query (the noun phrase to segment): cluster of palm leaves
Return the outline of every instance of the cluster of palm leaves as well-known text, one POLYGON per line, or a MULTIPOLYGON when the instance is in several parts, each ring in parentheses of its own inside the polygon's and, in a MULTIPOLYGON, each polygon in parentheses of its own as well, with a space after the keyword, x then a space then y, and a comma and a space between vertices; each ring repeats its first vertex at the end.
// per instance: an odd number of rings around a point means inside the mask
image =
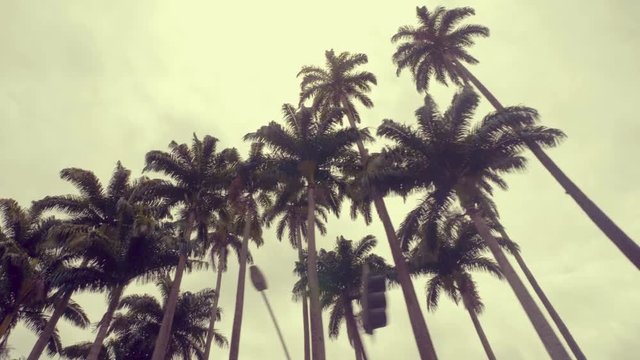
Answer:
POLYGON ((371 154, 364 145, 375 140, 369 130, 357 127, 361 119, 355 105, 374 106, 368 95, 377 79, 372 73, 359 69, 368 62, 367 55, 326 51, 326 67, 306 66, 301 69, 301 94, 298 103, 282 105, 283 121, 274 121, 244 136, 252 148, 244 160, 235 148, 219 149, 216 137, 194 138, 192 144, 171 142, 168 151, 151 151, 146 155, 145 176, 132 180, 130 171, 118 163, 106 189, 91 171, 72 168, 62 170, 61 177, 77 187, 77 194, 44 197, 25 209, 9 198, 0 201, 0 348, 6 348, 11 330, 21 321, 39 336, 28 358, 37 360, 44 351, 72 359, 209 359, 213 343, 224 347, 228 340, 214 328, 221 314, 218 302, 230 251, 237 252, 239 267, 230 343, 230 360, 239 359, 247 262, 251 262, 250 241, 257 247, 263 243, 263 228, 275 225, 276 238, 287 237, 296 250, 294 298, 302 301, 305 359, 325 360, 323 310, 329 311, 328 337, 337 338, 343 321, 357 360, 368 358, 362 341, 359 305, 363 265, 382 275, 402 291, 420 358, 437 360, 436 345, 432 342, 411 277, 426 277, 426 309, 435 310, 442 292, 467 309, 488 358, 496 358, 478 317, 484 306, 471 272, 484 271, 508 282, 552 359, 569 359, 569 354, 511 264, 508 253, 517 261, 576 358, 586 358, 538 284, 502 225, 492 196, 495 188, 507 189, 503 175, 525 169, 524 151, 529 148, 590 218, 635 265, 640 267, 640 249, 558 167, 542 149, 555 146, 565 136, 561 131, 541 126, 536 110, 522 106, 504 107, 464 65, 479 62, 467 52, 475 38, 489 36, 487 27, 459 24, 475 12, 469 8, 417 8, 418 26, 402 26, 391 40, 399 43, 393 58, 399 72, 408 69, 426 100, 415 112, 415 125, 385 119, 375 133, 390 144, 371 154), (346 201, 353 219, 362 216, 369 225, 374 207, 383 225, 394 264, 372 253, 377 241, 371 234, 356 243, 339 236, 332 251, 317 248, 316 233, 325 234, 329 214, 339 215, 346 201), (84 291, 105 293, 108 305, 95 327, 95 341, 63 347, 56 326, 61 317, 79 327, 89 327, 89 319, 71 296, 84 291), (184 274, 209 265, 216 271, 215 289, 180 292, 184 274), (419 201, 396 230, 385 205, 384 196, 418 196, 419 201), (451 82, 460 88, 443 113, 426 90, 432 79, 445 84, 451 82), (162 299, 145 294, 125 294, 129 285, 135 282, 156 282, 162 299), (496 109, 475 122, 473 117, 480 100, 475 87, 496 109))

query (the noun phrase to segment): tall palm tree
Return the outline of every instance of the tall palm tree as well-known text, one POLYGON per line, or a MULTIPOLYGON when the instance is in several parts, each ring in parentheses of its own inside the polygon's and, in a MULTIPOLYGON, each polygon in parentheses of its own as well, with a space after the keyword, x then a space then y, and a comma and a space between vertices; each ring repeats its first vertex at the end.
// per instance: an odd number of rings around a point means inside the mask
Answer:
MULTIPOLYGON (((113 336, 102 349, 100 359, 118 360, 133 359, 146 360, 151 359, 156 339, 159 333, 164 314, 163 309, 167 302, 171 291, 171 281, 167 276, 157 281, 162 297, 162 304, 154 296, 146 295, 130 295, 122 298, 118 307, 120 312, 115 315, 110 331, 113 336)), ((166 355, 166 359, 180 359, 187 360, 195 358, 201 360, 206 360, 204 353, 205 338, 208 330, 208 322, 210 309, 214 300, 214 292, 210 289, 205 289, 198 292, 185 292, 180 295, 177 303, 175 315, 166 355)), ((72 359, 85 359, 89 351, 89 343, 82 343, 65 348, 63 352, 63 358, 72 359)), ((219 347, 227 344, 225 337, 218 332, 214 332, 214 340, 219 347)), ((219 308, 217 314, 219 319, 220 314, 219 308)))
POLYGON ((366 360, 367 358, 353 306, 353 300, 358 301, 361 297, 362 269, 364 265, 368 263, 371 273, 388 274, 390 269, 381 257, 371 253, 377 242, 373 235, 368 235, 356 243, 341 236, 337 238, 336 247, 330 251, 321 250, 319 258, 320 265, 319 271, 322 307, 330 309, 330 314, 328 328, 330 337, 337 338, 339 334, 341 322, 345 320, 349 341, 353 345, 356 359, 366 360))
MULTIPOLYGON (((306 222, 308 208, 306 195, 302 186, 287 186, 276 195, 278 196, 271 207, 265 210, 264 217, 267 226, 270 226, 273 221, 278 218, 276 229, 276 236, 280 241, 284 236, 285 230, 288 234, 288 238, 292 246, 296 248, 298 252, 298 263, 303 264, 306 258, 303 241, 307 233, 306 222)), ((302 302, 303 324, 303 348, 305 360, 310 360, 309 316, 308 305, 308 292, 305 281, 304 290, 300 292, 300 298, 302 302)), ((321 235, 325 235, 326 231, 327 211, 324 209, 331 204, 316 201, 316 217, 315 224, 321 235)))
POLYGON ((418 207, 410 212, 403 225, 415 224, 421 217, 434 221, 438 217, 428 214, 441 211, 457 200, 470 217, 498 263, 503 274, 512 288, 551 357, 555 359, 568 359, 569 355, 509 262, 484 219, 495 207, 490 198, 494 185, 504 189, 508 186, 500 175, 524 169, 526 160, 519 153, 528 141, 543 146, 553 146, 563 137, 562 132, 536 125, 537 115, 534 109, 519 107, 512 107, 487 115, 477 126, 471 126, 470 122, 479 100, 471 88, 467 87, 455 95, 450 106, 442 116, 430 96, 426 96, 424 106, 417 110, 418 130, 386 119, 378 129, 379 135, 396 143, 386 153, 395 160, 406 176, 399 182, 386 184, 399 192, 422 191, 425 195, 418 207))
POLYGON ((78 286, 78 280, 73 283, 64 277, 69 269, 63 263, 67 256, 61 255, 57 252, 50 236, 51 230, 61 223, 51 217, 43 218, 35 206, 25 210, 13 199, 0 199, 0 279, 0 288, 3 294, 0 303, 0 314, 2 318, 0 325, 0 341, 6 341, 10 331, 19 320, 23 320, 27 326, 39 334, 30 359, 34 353, 38 356, 46 349, 52 355, 60 350, 60 341, 56 328, 57 320, 61 317, 82 328, 88 325, 87 317, 79 306, 71 300, 72 290, 65 290, 64 286, 78 286), (51 313, 47 320, 47 311, 51 313))
POLYGON ((172 286, 166 305, 160 332, 157 338, 152 360, 164 360, 170 338, 170 334, 178 300, 182 278, 187 262, 188 255, 194 252, 195 245, 191 239, 193 231, 197 231, 198 237, 202 242, 207 233, 212 212, 224 205, 225 191, 228 186, 233 169, 233 165, 237 159, 237 153, 234 149, 216 152, 218 140, 208 135, 201 140, 194 134, 191 148, 186 143, 178 144, 174 141, 169 144, 170 152, 154 150, 147 153, 144 172, 152 171, 168 176, 169 180, 157 180, 153 186, 148 187, 144 195, 152 198, 163 199, 170 207, 179 208, 181 228, 180 256, 172 286))
POLYGON ((0 256, 2 276, 2 296, 0 300, 0 338, 4 337, 15 323, 21 308, 26 303, 45 299, 45 280, 41 276, 45 266, 42 260, 42 256, 45 250, 48 231, 54 224, 54 219, 44 219, 32 209, 23 209, 14 199, 0 199, 0 256))
POLYGON ((274 187, 277 183, 269 168, 268 160, 263 153, 263 145, 255 143, 251 147, 248 158, 244 161, 238 161, 234 178, 230 187, 228 197, 229 205, 238 218, 239 226, 242 230, 242 243, 239 258, 239 266, 233 324, 229 356, 230 360, 238 360, 241 330, 244 310, 244 299, 246 279, 246 266, 249 259, 249 241, 253 240, 258 247, 263 244, 262 233, 262 226, 263 220, 260 214, 260 207, 268 207, 271 203, 268 191, 274 187))
POLYGON ((36 203, 36 207, 41 210, 57 209, 65 211, 71 218, 71 223, 84 225, 96 230, 99 236, 86 237, 84 242, 75 242, 70 250, 82 253, 83 259, 91 264, 91 268, 108 289, 108 308, 99 323, 96 336, 87 358, 91 360, 96 360, 113 316, 122 295, 128 284, 137 279, 152 280, 179 262, 177 254, 165 241, 156 220, 167 215, 166 210, 161 204, 146 204, 140 196, 141 192, 135 189, 149 185, 145 179, 131 183, 130 172, 118 162, 105 192, 96 176, 90 171, 78 169, 63 169, 63 178, 72 181, 80 191, 80 195, 50 196, 36 203))
POLYGON ((352 129, 338 129, 338 125, 343 115, 339 109, 325 109, 318 113, 309 108, 302 107, 297 111, 292 105, 284 104, 283 109, 285 125, 272 122, 253 133, 245 135, 245 139, 263 143, 271 149, 275 158, 272 166, 291 178, 304 179, 307 187, 307 211, 308 269, 310 296, 310 312, 313 360, 325 360, 325 353, 317 269, 317 254, 315 238, 316 199, 320 197, 335 204, 331 207, 339 210, 340 197, 331 195, 336 193, 335 188, 341 183, 338 174, 351 148, 359 138, 369 136, 366 132, 359 132, 352 129))
POLYGON ((429 232, 421 231, 417 235, 421 241, 411 250, 410 261, 414 273, 424 273, 433 275, 427 283, 427 308, 433 311, 437 307, 440 293, 443 292, 447 295, 457 304, 462 302, 468 312, 488 358, 492 360, 496 359, 495 355, 480 323, 478 317, 484 306, 470 272, 477 270, 484 271, 501 279, 502 275, 498 266, 494 261, 484 256, 486 245, 475 229, 474 224, 461 216, 452 214, 436 229, 437 243, 435 250, 430 245, 429 232))
MULTIPOLYGON (((333 50, 325 52, 326 62, 326 68, 311 66, 304 66, 297 76, 302 76, 301 89, 301 102, 312 99, 313 108, 317 110, 334 107, 344 108, 351 128, 357 131, 357 123, 361 121, 359 115, 355 108, 354 102, 358 102, 367 108, 373 107, 373 103, 368 95, 372 86, 377 84, 376 77, 371 72, 355 70, 358 66, 366 64, 368 60, 365 54, 343 52, 336 56, 333 50)), ((383 224, 397 272, 398 279, 402 289, 410 321, 421 359, 435 360, 437 357, 417 297, 397 236, 382 195, 377 189, 371 187, 369 197, 373 202, 379 217, 383 224)), ((366 166, 370 157, 363 143, 359 138, 357 144, 362 164, 366 166)))
POLYGON ((215 298, 211 310, 209 325, 205 347, 204 358, 208 360, 215 333, 214 323, 218 318, 218 304, 220 297, 222 278, 223 273, 227 270, 229 250, 233 250, 240 257, 242 245, 242 240, 240 240, 239 218, 228 206, 220 209, 212 222, 214 227, 209 234, 207 247, 210 247, 210 251, 211 263, 217 274, 214 293, 215 298))
MULTIPOLYGON (((467 48, 474 44, 474 37, 488 37, 489 29, 480 25, 469 25, 457 26, 462 20, 476 13, 470 7, 447 9, 437 6, 432 12, 424 7, 417 7, 418 27, 402 26, 392 38, 392 42, 401 42, 393 56, 393 60, 397 67, 398 76, 404 68, 409 69, 413 76, 418 90, 426 90, 432 77, 445 85, 448 80, 456 84, 472 83, 497 110, 505 109, 496 97, 462 64, 477 64, 478 60, 468 53, 467 48)), ((601 210, 558 166, 535 142, 524 142, 541 163, 595 224, 636 267, 640 270, 640 246, 636 243, 601 210)), ((517 133, 520 129, 514 129, 517 133)))

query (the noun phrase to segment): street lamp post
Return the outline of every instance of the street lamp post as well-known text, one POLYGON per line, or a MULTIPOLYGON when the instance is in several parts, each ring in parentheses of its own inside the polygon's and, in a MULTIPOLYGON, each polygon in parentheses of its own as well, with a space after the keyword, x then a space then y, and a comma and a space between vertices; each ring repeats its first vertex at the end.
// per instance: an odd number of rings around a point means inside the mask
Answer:
POLYGON ((284 340, 283 336, 272 309, 267 297, 264 291, 267 289, 267 285, 266 280, 264 276, 257 266, 251 265, 249 269, 250 271, 250 277, 252 282, 254 286, 261 294, 264 301, 266 305, 275 327, 287 359, 291 360, 289 353, 284 340))

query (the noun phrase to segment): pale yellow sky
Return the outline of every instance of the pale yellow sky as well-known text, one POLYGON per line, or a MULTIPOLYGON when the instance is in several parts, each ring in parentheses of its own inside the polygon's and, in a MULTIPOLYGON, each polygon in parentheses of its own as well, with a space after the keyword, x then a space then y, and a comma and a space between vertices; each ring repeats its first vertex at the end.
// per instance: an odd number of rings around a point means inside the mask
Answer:
MULTIPOLYGON (((139 175, 147 150, 165 149, 169 141, 188 142, 193 132, 218 136, 222 145, 248 149, 241 136, 276 118, 283 102, 297 102, 299 67, 308 64, 322 64, 325 49, 368 53, 370 69, 380 80, 372 95, 376 108, 361 111, 364 125, 375 129, 384 117, 410 123, 421 101, 407 73, 397 79, 391 58, 394 48, 389 39, 400 25, 415 23, 415 5, 474 6, 478 12, 473 21, 489 26, 493 34, 470 51, 482 62, 471 69, 505 104, 525 104, 539 109, 545 125, 562 128, 570 137, 549 155, 633 238, 640 239, 638 170, 635 159, 640 153, 637 137, 640 129, 636 108, 640 47, 639 2, 627 0, 459 1, 295 1, 291 0, 228 2, 200 1, 51 1, 0 0, 0 169, 0 197, 12 197, 24 204, 47 195, 72 192, 72 188, 58 178, 59 169, 72 166, 94 170, 105 182, 118 159, 139 175)), ((638 272, 591 223, 534 160, 527 173, 508 177, 512 190, 495 196, 507 229, 521 245, 525 258, 589 359, 635 359, 640 349, 640 292, 638 272)), ((530 360, 547 358, 545 352, 508 286, 484 275, 476 276, 487 309, 480 319, 499 359, 530 360)), ((287 243, 279 244, 269 229, 263 247, 254 254, 269 280, 271 300, 294 358, 300 358, 302 346, 300 306, 291 301, 293 251, 287 243)), ((443 297, 438 312, 425 315, 440 359, 484 359, 484 354, 467 313, 443 297)), ((364 341, 371 359, 416 359, 417 354, 399 289, 390 290, 389 326, 364 341)), ((241 352, 242 359, 279 359, 283 356, 259 295, 248 286, 241 352)), ((339 220, 330 220, 328 236, 319 239, 319 247, 331 248, 338 234, 356 240, 369 233, 379 237, 378 253, 390 257, 380 224, 351 223, 346 212, 339 220)), ((237 274, 233 266, 223 280, 221 304, 224 314, 219 330, 229 336, 237 274)), ((20 325, 8 340, 15 357, 27 354, 36 338, 20 325)), ((76 296, 95 322, 106 308, 103 295, 76 296)), ((336 341, 327 341, 328 359, 350 359, 354 355, 344 335, 336 341)), ((210 271, 187 276, 184 291, 213 286, 214 276, 210 271)), ((93 334, 60 324, 64 345, 93 338, 93 334)), ((389 209, 397 225, 414 203, 391 199, 389 209)), ((431 89, 443 108, 453 91, 434 84, 431 89)), ((424 306, 424 278, 414 281, 424 306)), ((211 358, 225 358, 228 351, 215 349, 211 358)), ((483 102, 477 119, 491 109, 483 102)), ((129 292, 153 287, 130 287, 129 292)))

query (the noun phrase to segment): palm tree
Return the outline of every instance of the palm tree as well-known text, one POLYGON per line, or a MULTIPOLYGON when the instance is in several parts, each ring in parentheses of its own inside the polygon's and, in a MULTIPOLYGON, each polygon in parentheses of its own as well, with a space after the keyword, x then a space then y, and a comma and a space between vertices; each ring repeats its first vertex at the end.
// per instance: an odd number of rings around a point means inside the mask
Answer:
POLYGON ((336 193, 335 189, 341 182, 337 174, 351 148, 361 136, 369 136, 366 132, 358 132, 352 129, 337 129, 338 124, 343 115, 339 109, 326 109, 316 113, 312 109, 303 107, 296 111, 292 105, 286 104, 283 107, 285 126, 272 122, 253 133, 245 135, 245 139, 260 142, 271 148, 274 156, 273 166, 290 178, 305 179, 307 187, 307 211, 308 269, 310 296, 310 313, 313 360, 325 360, 324 340, 318 282, 317 253, 315 240, 316 198, 322 198, 335 203, 330 207, 339 209, 340 197, 331 195, 336 193))
MULTIPOLYGON (((429 82, 434 75, 437 81, 446 84, 448 80, 456 84, 472 83, 497 110, 505 109, 495 96, 462 64, 477 64, 478 60, 467 52, 467 48, 474 44, 474 37, 488 37, 489 29, 480 25, 471 25, 457 26, 462 20, 476 13, 470 7, 447 9, 437 6, 433 12, 424 7, 417 7, 418 27, 402 26, 392 38, 392 42, 401 42, 393 56, 393 60, 397 67, 398 76, 403 69, 408 68, 413 75, 418 91, 426 90, 429 82)), ((535 142, 525 142, 526 146, 531 150, 536 157, 595 224, 636 267, 640 270, 640 246, 636 243, 621 229, 575 184, 535 142)), ((514 132, 521 131, 515 127, 514 132)))
POLYGON ((50 236, 52 229, 61 223, 50 217, 45 219, 34 205, 28 210, 21 207, 14 199, 0 199, 0 272, 2 295, 0 311, 2 318, 0 325, 0 341, 6 341, 10 330, 20 319, 39 335, 30 357, 39 356, 46 347, 50 354, 56 354, 61 347, 56 325, 59 318, 64 318, 73 324, 85 328, 88 324, 87 317, 79 306, 71 300, 72 291, 65 288, 69 286, 81 286, 78 278, 73 282, 66 278, 69 268, 63 264, 68 257, 57 252, 50 236), (46 312, 52 312, 47 320, 46 312))
POLYGON ((96 176, 90 171, 78 169, 63 169, 63 178, 72 181, 80 191, 80 195, 50 196, 36 203, 37 208, 43 210, 57 209, 65 211, 72 218, 71 222, 87 226, 96 230, 101 235, 88 237, 86 241, 73 244, 73 251, 82 253, 83 259, 91 264, 91 268, 109 290, 107 309, 99 323, 97 334, 87 358, 91 360, 97 359, 112 318, 122 295, 128 284, 137 279, 152 280, 172 267, 178 260, 176 252, 168 246, 155 220, 167 216, 166 211, 161 204, 145 204, 137 188, 148 186, 149 182, 144 179, 134 183, 130 182, 130 171, 118 163, 105 192, 96 176))
POLYGON ((54 219, 44 219, 32 209, 24 210, 14 199, 0 199, 0 217, 2 221, 0 225, 0 271, 2 271, 2 296, 0 300, 0 338, 4 337, 15 323, 21 308, 27 303, 41 301, 45 296, 45 279, 42 278, 41 273, 45 266, 41 260, 47 238, 48 231, 54 224, 54 219))
POLYGON ((401 168, 406 177, 399 182, 385 184, 398 192, 405 194, 409 191, 423 191, 425 195, 418 207, 410 212, 403 224, 407 228, 414 226, 419 219, 428 219, 429 223, 437 219, 436 213, 440 213, 457 199, 462 207, 470 217, 498 263, 502 272, 520 302, 551 357, 555 359, 569 359, 567 352, 511 265, 485 222, 484 217, 490 215, 495 207, 490 198, 494 185, 504 189, 508 186, 500 175, 506 173, 524 169, 526 160, 519 153, 528 141, 543 146, 553 146, 563 137, 562 131, 535 125, 537 114, 532 108, 512 107, 488 115, 476 126, 470 126, 470 121, 479 99, 470 87, 466 87, 454 96, 451 105, 442 116, 430 96, 426 96, 424 106, 417 110, 418 130, 386 119, 378 129, 378 135, 393 141, 395 145, 387 151, 388 156, 397 160, 397 166, 401 168), (514 129, 519 129, 519 134, 514 133, 514 129))
MULTIPOLYGON (((292 246, 298 249, 298 264, 303 264, 306 258, 303 242, 307 232, 306 225, 306 221, 308 208, 306 196, 303 186, 288 186, 277 194, 277 198, 271 207, 265 210, 264 218, 267 226, 270 226, 273 221, 277 218, 276 233, 278 240, 282 240, 285 232, 287 230, 289 240, 292 246)), ((304 360, 310 360, 309 320, 308 301, 308 292, 305 281, 304 290, 300 291, 300 297, 302 301, 303 325, 303 338, 304 360)), ((325 235, 326 231, 327 211, 324 209, 331 204, 316 201, 316 208, 315 212, 316 216, 315 224, 321 235, 325 235)))
MULTIPOLYGON (((351 54, 347 52, 341 52, 337 57, 333 50, 325 52, 326 62, 326 69, 314 66, 304 66, 298 75, 303 77, 301 84, 301 103, 311 98, 314 109, 337 107, 344 108, 351 128, 357 130, 356 123, 360 121, 359 115, 355 108, 354 100, 358 102, 367 108, 371 108, 373 103, 367 94, 371 89, 371 85, 377 84, 376 78, 371 72, 354 70, 359 66, 366 64, 368 60, 366 54, 351 54)), ((417 297, 397 236, 382 195, 377 189, 371 187, 369 197, 373 202, 379 217, 383 224, 397 272, 398 279, 402 289, 410 321, 421 359, 435 360, 437 357, 417 297)), ((369 162, 369 156, 363 142, 359 139, 357 143, 361 161, 364 166, 369 162)))
POLYGON ((449 214, 444 223, 439 224, 436 237, 437 247, 431 250, 430 232, 420 231, 417 235, 421 241, 412 249, 410 257, 413 271, 419 274, 424 273, 433 275, 427 284, 427 308, 433 311, 437 307, 440 293, 443 292, 447 295, 457 304, 461 301, 468 312, 488 358, 494 360, 496 358, 477 316, 482 311, 484 306, 470 272, 476 270, 482 270, 502 280, 502 275, 498 266, 494 261, 483 256, 486 246, 484 242, 475 229, 474 224, 460 215, 449 214))
POLYGON ((210 252, 211 262, 217 274, 214 293, 215 298, 211 310, 204 355, 204 359, 208 359, 215 334, 214 324, 218 317, 218 304, 220 296, 222 276, 227 269, 228 255, 230 249, 234 250, 239 258, 241 252, 242 244, 239 233, 239 225, 238 216, 233 213, 229 207, 224 207, 217 212, 217 216, 212 220, 213 226, 213 231, 209 233, 207 247, 211 248, 210 252))
POLYGON ((237 154, 235 150, 226 150, 216 153, 218 139, 207 135, 201 141, 194 133, 192 146, 185 144, 178 144, 174 141, 169 144, 170 152, 154 150, 147 153, 144 171, 154 171, 169 177, 169 180, 157 180, 153 186, 148 187, 145 196, 165 200, 170 207, 180 207, 181 236, 180 255, 170 293, 166 305, 161 328, 157 338, 152 360, 164 360, 170 338, 170 334, 178 300, 182 278, 187 262, 188 255, 193 252, 195 244, 191 240, 192 233, 195 229, 202 242, 207 233, 212 213, 224 205, 224 194, 233 170, 232 166, 236 160, 237 154))
POLYGON ((263 218, 259 215, 260 207, 269 207, 271 203, 268 191, 274 188, 277 183, 269 168, 268 158, 264 156, 262 144, 254 143, 251 147, 248 158, 244 161, 239 161, 236 167, 236 172, 229 190, 228 200, 232 211, 238 216, 239 228, 242 228, 242 245, 239 257, 239 268, 236 293, 236 299, 229 356, 229 360, 237 360, 239 356, 239 347, 244 308, 244 299, 246 279, 246 265, 249 258, 249 240, 253 240, 257 246, 261 246, 263 242, 262 235, 262 228, 263 218))
POLYGON ((321 250, 319 258, 319 273, 321 293, 321 303, 324 308, 330 308, 329 327, 329 336, 333 338, 338 337, 342 321, 346 321, 347 335, 354 348, 356 359, 367 359, 353 305, 354 300, 358 301, 361 297, 362 269, 364 265, 368 263, 371 273, 385 274, 389 273, 389 268, 381 257, 370 253, 378 242, 372 235, 368 235, 355 244, 341 236, 337 238, 337 242, 334 250, 330 251, 321 250))
MULTIPOLYGON (((150 359, 160 330, 164 314, 163 308, 167 302, 172 288, 171 281, 167 276, 157 281, 162 297, 162 305, 151 295, 130 295, 122 298, 118 307, 120 312, 115 315, 110 331, 114 337, 102 349, 100 358, 117 360, 132 359, 137 359, 141 360, 150 359)), ((208 323, 210 311, 215 296, 213 290, 205 289, 198 292, 186 292, 180 295, 176 307, 175 315, 165 359, 173 359, 177 358, 187 360, 194 358, 201 360, 207 360, 204 356, 205 339, 208 329, 208 323)), ((83 343, 64 348, 63 357, 69 359, 85 359, 89 349, 89 343, 83 343)), ((227 344, 227 340, 219 332, 214 332, 214 340, 219 347, 227 344)), ((219 320, 220 313, 218 308, 217 316, 219 320)))

